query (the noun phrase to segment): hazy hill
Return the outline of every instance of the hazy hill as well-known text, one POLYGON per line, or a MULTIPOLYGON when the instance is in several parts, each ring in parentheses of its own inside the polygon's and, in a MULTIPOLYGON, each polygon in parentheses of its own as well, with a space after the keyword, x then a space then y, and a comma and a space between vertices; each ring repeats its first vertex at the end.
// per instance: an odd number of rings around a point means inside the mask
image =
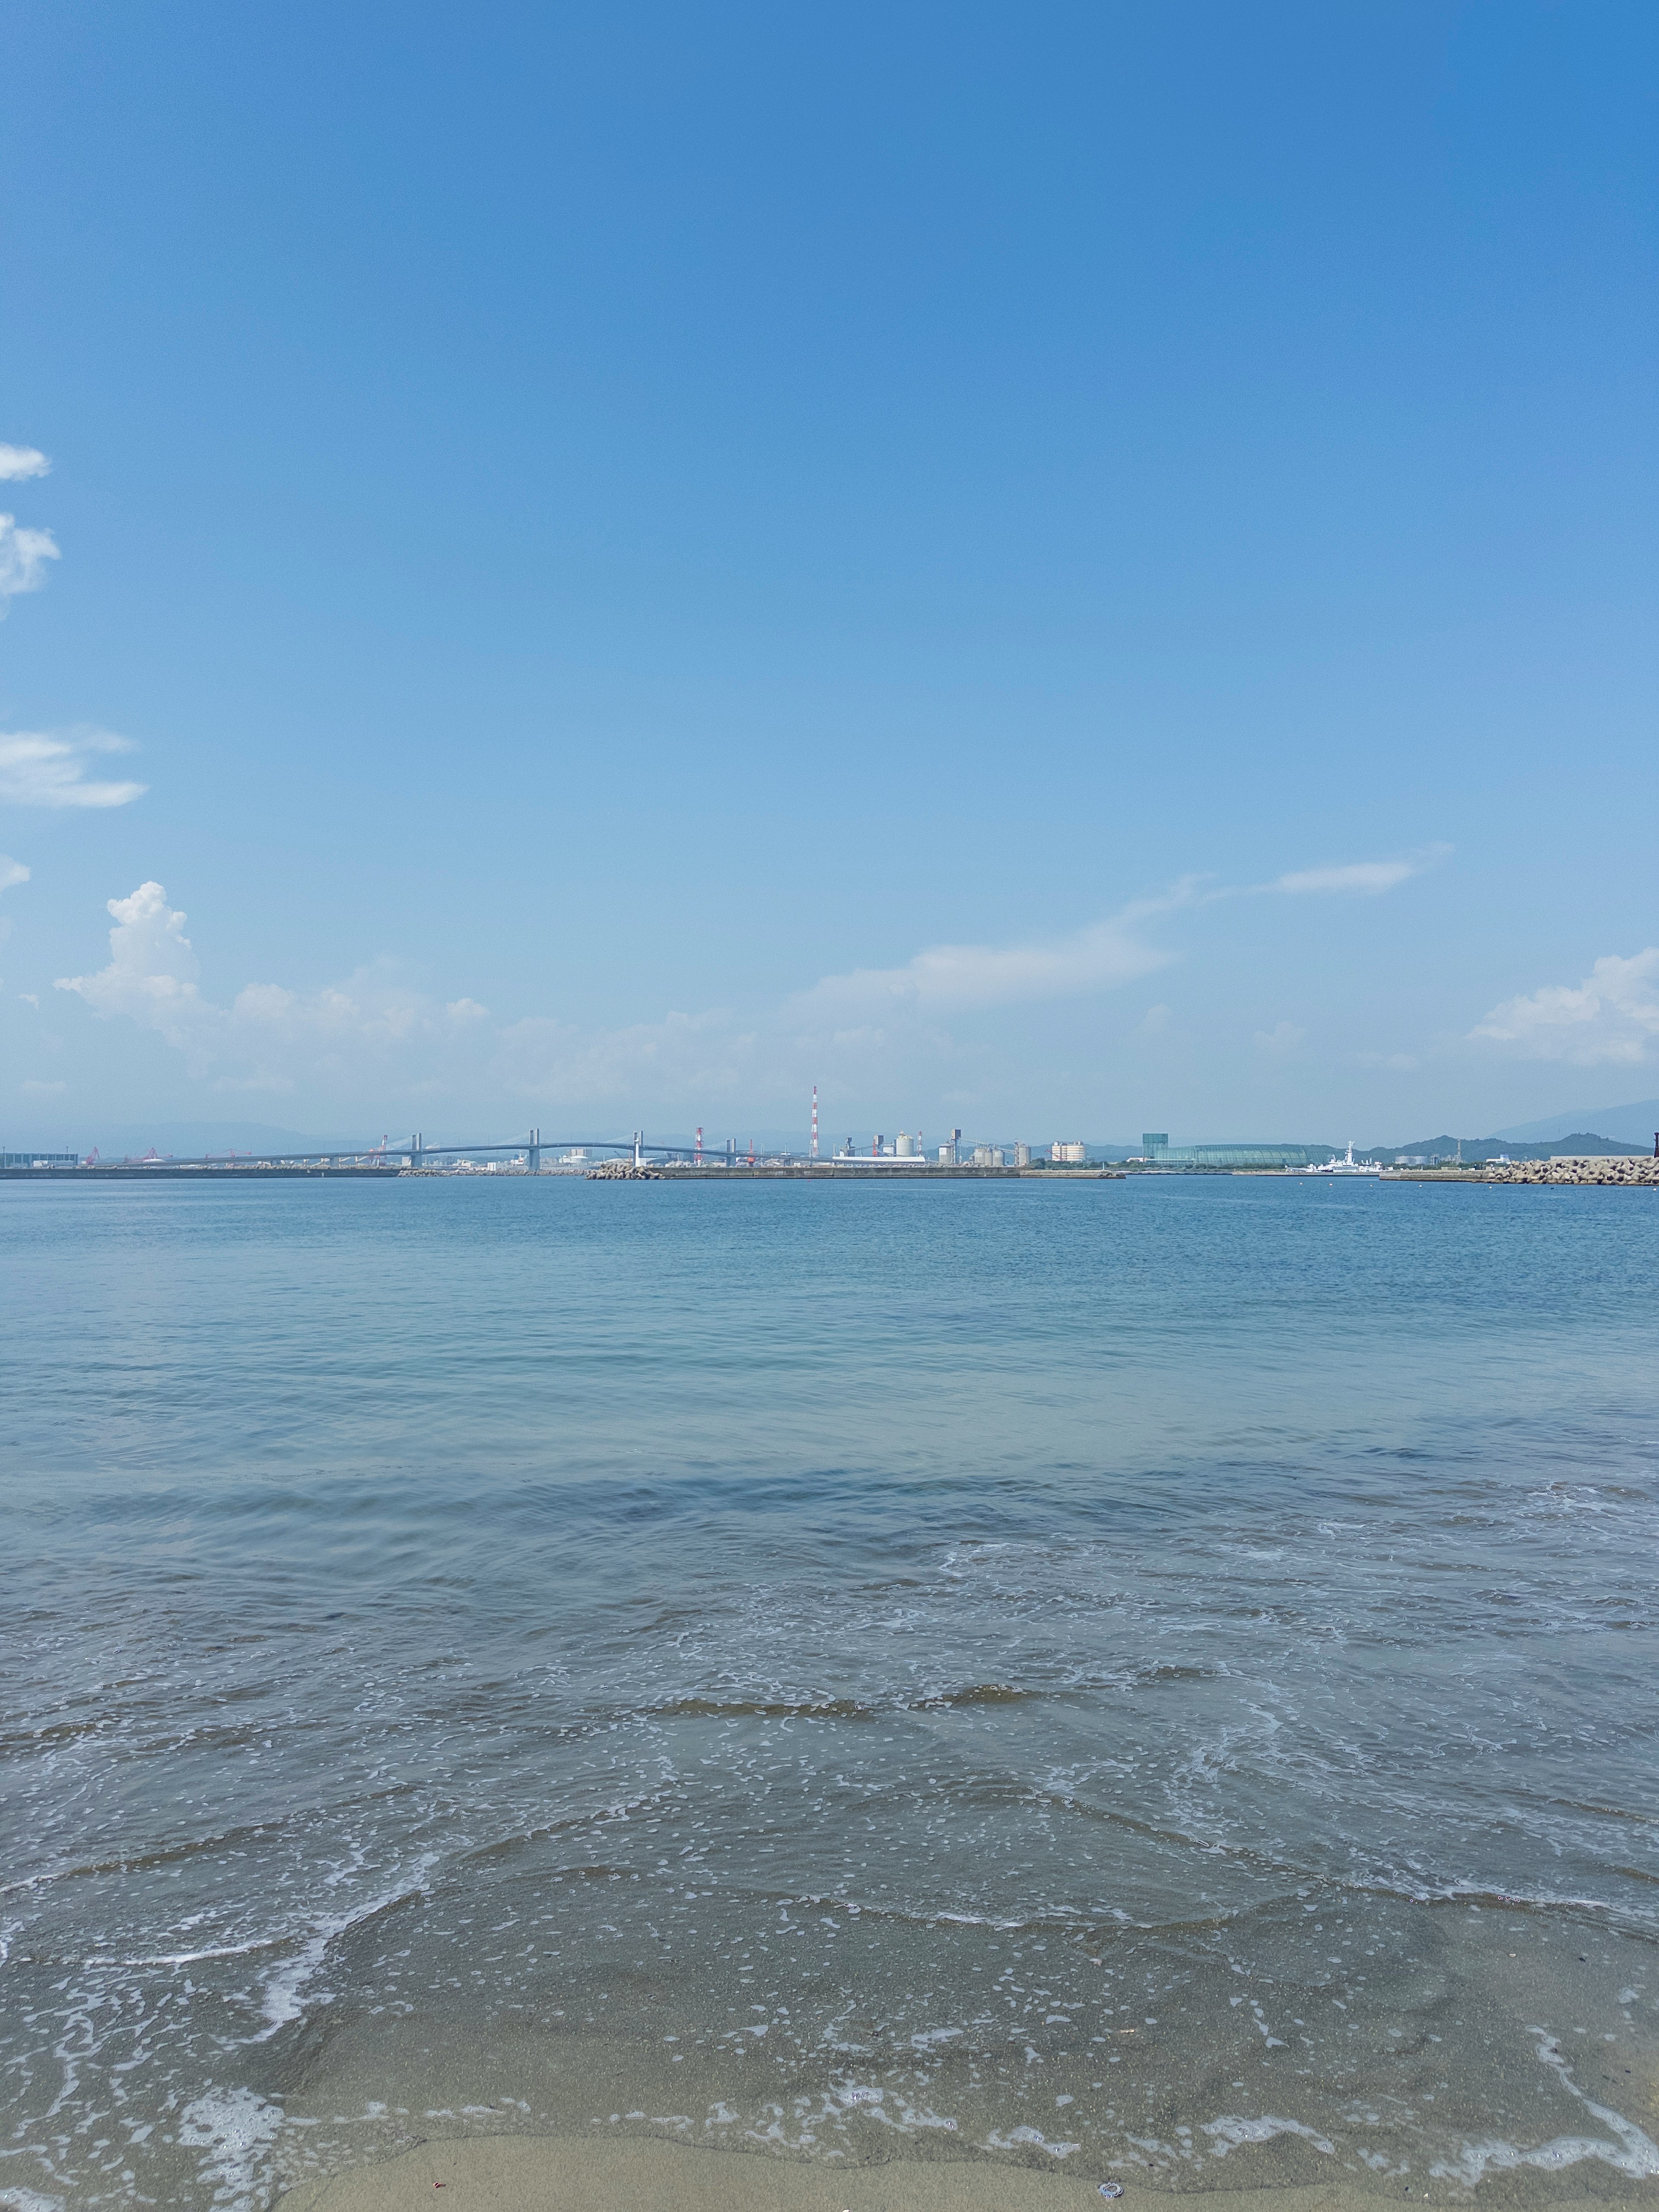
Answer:
POLYGON ((1623 1144, 1650 1152, 1656 1130, 1659 1130, 1659 1099, 1649 1099, 1620 1107, 1577 1110, 1569 1114, 1498 1131, 1498 1137, 1527 1144, 1551 1143, 1556 1150, 1563 1149, 1566 1138, 1587 1131, 1599 1131, 1623 1144))
MULTIPOLYGON (((1502 1154, 1511 1159, 1545 1158, 1561 1152, 1607 1156, 1647 1153, 1652 1144, 1629 1144, 1581 1129, 1565 1133, 1553 1140, 1527 1143, 1497 1136, 1459 1139, 1447 1134, 1413 1141, 1397 1149, 1405 1154, 1430 1157, 1437 1153, 1449 1158, 1455 1154, 1461 1143, 1463 1161, 1473 1164, 1502 1154)), ((1382 1157, 1380 1150, 1371 1157, 1382 1157)))

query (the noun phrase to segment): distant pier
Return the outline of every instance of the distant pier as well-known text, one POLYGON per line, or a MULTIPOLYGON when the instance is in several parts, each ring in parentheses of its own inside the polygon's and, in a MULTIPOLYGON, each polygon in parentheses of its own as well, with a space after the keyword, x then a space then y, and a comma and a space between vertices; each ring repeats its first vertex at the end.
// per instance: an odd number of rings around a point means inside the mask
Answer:
POLYGON ((202 1164, 135 1162, 86 1165, 0 1168, 0 1179, 31 1182, 58 1180, 85 1182, 178 1180, 198 1182, 299 1177, 392 1181, 408 1172, 396 1165, 276 1164, 202 1164))
POLYGON ((968 1164, 942 1165, 916 1160, 888 1165, 863 1161, 726 1166, 685 1166, 676 1164, 636 1165, 630 1162, 603 1164, 586 1171, 588 1181, 814 1180, 823 1182, 865 1180, 885 1182, 908 1182, 956 1179, 977 1180, 1125 1180, 1123 1171, 1103 1167, 989 1167, 968 1164))

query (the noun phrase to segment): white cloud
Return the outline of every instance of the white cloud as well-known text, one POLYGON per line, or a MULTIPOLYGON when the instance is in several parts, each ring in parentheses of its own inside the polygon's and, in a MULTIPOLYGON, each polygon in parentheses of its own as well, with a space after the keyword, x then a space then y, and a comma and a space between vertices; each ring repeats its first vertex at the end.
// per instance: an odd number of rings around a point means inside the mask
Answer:
POLYGON ((467 997, 446 1004, 406 986, 388 963, 362 969, 342 984, 302 992, 274 983, 249 983, 225 1006, 204 997, 184 911, 170 908, 165 887, 152 880, 125 898, 108 901, 110 961, 95 973, 59 979, 57 988, 76 994, 100 1017, 130 1018, 184 1053, 190 1073, 234 1092, 288 1092, 307 1082, 389 1100, 444 1090, 458 1079, 466 1089, 568 1104, 629 1097, 648 1083, 658 1095, 726 1096, 737 1085, 736 1070, 754 1040, 735 1035, 726 1015, 671 1015, 659 1023, 591 1034, 538 1017, 497 1027, 487 1007, 467 997))
POLYGON ((793 1002, 797 1014, 805 1018, 819 1012, 842 1016, 856 1009, 872 1014, 935 1014, 1085 994, 1129 982, 1170 963, 1177 955, 1146 944, 1134 933, 1140 921, 1190 902, 1195 887, 1185 880, 1164 897, 1134 903, 1112 916, 1060 939, 1012 945, 944 945, 926 948, 899 968, 861 969, 824 978, 793 1002))
POLYGON ((19 1086, 21 1092, 27 1097, 42 1098, 53 1097, 63 1095, 68 1086, 64 1080, 27 1079, 19 1086))
MULTIPOLYGON (((401 1099, 413 1114, 424 1098, 521 1099, 546 1108, 644 1104, 680 1110, 793 1097, 810 1081, 829 1079, 873 1093, 924 1079, 936 1097, 942 1077, 970 1097, 1006 1079, 996 1036, 966 1023, 959 1037, 943 1026, 951 1015, 1105 992, 1166 968, 1179 954, 1147 939, 1153 919, 1184 910, 1197 914, 1228 894, 1190 878, 1062 937, 1009 944, 964 943, 928 945, 900 964, 830 975, 764 1012, 750 1029, 718 1008, 610 1030, 581 1029, 541 1014, 504 1022, 467 996, 444 1002, 410 987, 394 963, 380 963, 321 990, 251 982, 225 1005, 205 999, 184 920, 155 882, 111 902, 110 961, 100 970, 59 980, 100 1017, 129 1018, 160 1034, 185 1054, 191 1073, 227 1090, 313 1090, 378 1109, 401 1099)), ((1168 1006, 1145 1013, 1133 1035, 1145 1042, 1173 1030, 1168 1006)), ((1282 1024, 1259 1040, 1263 1052, 1291 1052, 1303 1040, 1293 1024, 1282 1024)))
POLYGON ((0 620, 4 617, 10 598, 39 590, 45 582, 44 562, 61 557, 51 532, 19 526, 12 514, 0 512, 0 620))
POLYGON ((19 996, 21 1002, 25 1003, 35 1010, 39 1011, 40 1000, 37 995, 30 993, 20 993, 19 996))
POLYGON ((23 481, 46 476, 50 471, 51 465, 49 458, 39 449, 0 442, 0 481, 23 481))
MULTIPOLYGON (((30 880, 31 871, 27 866, 12 859, 8 855, 0 853, 0 892, 30 880)), ((12 927, 9 918, 0 916, 0 945, 3 945, 10 937, 12 927)))
POLYGON ((126 805, 143 794, 148 787, 134 781, 88 779, 88 757, 133 750, 132 741, 98 729, 55 733, 22 732, 0 734, 0 803, 46 807, 107 808, 126 805))
POLYGON ((1306 1030, 1285 1020, 1281 1020, 1270 1030, 1259 1030, 1254 1033, 1254 1042, 1256 1049, 1270 1055, 1282 1055, 1293 1052, 1305 1039, 1306 1030))
POLYGON ((1381 894, 1423 872, 1449 855, 1451 847, 1436 843, 1405 858, 1327 866, 1289 872, 1257 889, 1294 896, 1352 893, 1371 896, 1381 894))
POLYGON ((1267 888, 1291 895, 1351 892, 1375 895, 1393 888, 1419 872, 1415 865, 1408 860, 1365 862, 1316 868, 1285 874, 1267 888))
POLYGON ((1473 1037, 1516 1046, 1522 1056, 1582 1065, 1635 1065, 1659 1054, 1659 947, 1649 947, 1630 958, 1611 954, 1596 961, 1589 977, 1577 986, 1547 986, 1530 994, 1512 999, 1491 1011, 1470 1034, 1473 1037))
POLYGON ((161 1033, 169 1043, 193 1053, 205 1021, 222 1016, 201 1000, 198 989, 199 964, 184 930, 185 914, 168 908, 164 887, 152 880, 141 885, 130 897, 106 902, 116 925, 110 932, 111 962, 95 975, 58 980, 55 988, 76 993, 102 1016, 125 1015, 161 1033))
POLYGON ((672 1012, 660 1021, 587 1035, 549 1018, 529 1017, 495 1031, 488 1073, 494 1086, 509 1095, 565 1105, 635 1098, 643 1094, 722 1103, 753 1091, 757 1035, 737 1030, 724 1012, 693 1016, 672 1012))

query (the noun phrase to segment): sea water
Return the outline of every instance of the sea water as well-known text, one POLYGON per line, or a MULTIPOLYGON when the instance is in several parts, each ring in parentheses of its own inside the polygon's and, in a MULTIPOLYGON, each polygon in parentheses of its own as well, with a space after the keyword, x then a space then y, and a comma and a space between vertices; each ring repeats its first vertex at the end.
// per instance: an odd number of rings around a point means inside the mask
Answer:
POLYGON ((1659 2169, 1659 1206, 1649 1193, 1209 1177, 986 1183, 599 1182, 548 1177, 0 1186, 0 1487, 5 1529, 0 2205, 259 2207, 300 2178, 465 2130, 650 2135, 809 2159, 988 2158, 1188 2188, 1345 2178, 1396 2196, 1629 2194, 1659 2169))

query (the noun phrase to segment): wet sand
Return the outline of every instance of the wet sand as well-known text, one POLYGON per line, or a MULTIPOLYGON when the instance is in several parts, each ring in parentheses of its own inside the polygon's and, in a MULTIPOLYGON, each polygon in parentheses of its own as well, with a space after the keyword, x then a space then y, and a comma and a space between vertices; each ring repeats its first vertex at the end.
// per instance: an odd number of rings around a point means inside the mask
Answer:
MULTIPOLYGON (((520 2137, 428 2142, 386 2161, 300 2187, 280 2198, 281 2212, 402 2212, 418 2204, 469 2208, 469 2212, 1083 2212, 1103 2204, 1096 2185, 1080 2176, 979 2162, 906 2160, 844 2167, 647 2142, 590 2142, 520 2137)), ((1220 2212, 1373 2212, 1380 2202, 1468 2202, 1468 2193, 1335 2185, 1203 2191, 1220 2212)), ((1553 2197, 1553 2212, 1659 2203, 1659 2189, 1624 2185, 1601 2194, 1553 2197)), ((1125 2187, 1121 2212, 1146 2212, 1171 2193, 1130 2183, 1125 2187)), ((1498 2190, 1490 2201, 1529 2203, 1533 2192, 1498 2190)))
POLYGON ((1034 2212, 1103 2203, 1094 2187, 1079 2179, 1020 2169, 907 2160, 848 2168, 640 2141, 591 2142, 556 2138, 475 2139, 424 2143, 395 2159, 291 2192, 280 2199, 281 2212, 387 2212, 416 2204, 461 2205, 483 2212, 572 2212, 626 2207, 629 2212, 947 2212, 947 2208, 976 2208, 978 2212, 1034 2212))

